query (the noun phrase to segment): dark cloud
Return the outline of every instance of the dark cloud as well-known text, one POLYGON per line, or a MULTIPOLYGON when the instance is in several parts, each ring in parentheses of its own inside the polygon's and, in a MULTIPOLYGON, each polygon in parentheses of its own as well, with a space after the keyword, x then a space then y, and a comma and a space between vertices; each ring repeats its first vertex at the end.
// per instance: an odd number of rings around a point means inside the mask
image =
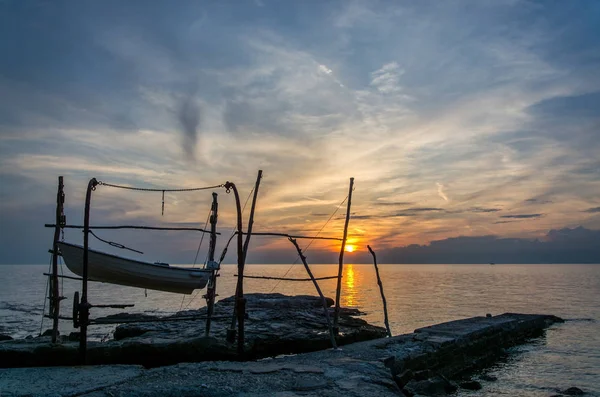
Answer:
POLYGON ((549 231, 544 240, 512 238, 499 238, 495 236, 488 236, 468 237, 464 236, 433 241, 428 245, 414 245, 378 251, 378 257, 382 263, 488 263, 492 262, 499 263, 600 263, 600 247, 597 243, 600 238, 600 230, 591 230, 581 227, 571 229, 567 228, 549 231))
POLYGON ((524 200, 526 203, 545 204, 549 204, 554 203, 550 200, 548 200, 537 198, 532 198, 524 200))
POLYGON ((594 208, 590 208, 582 212, 591 213, 600 213, 600 207, 592 207, 594 208))
POLYGON ((387 202, 377 201, 373 204, 379 206, 406 206, 416 204, 413 202, 387 202))
POLYGON ((468 212, 481 213, 490 213, 497 212, 501 211, 501 209, 495 208, 490 208, 476 207, 472 207, 467 210, 468 212))
POLYGON ((200 113, 200 108, 193 95, 190 95, 181 102, 178 114, 178 119, 183 129, 183 145, 182 145, 184 152, 189 160, 194 160, 196 147, 199 137, 200 113))
POLYGON ((537 213, 535 214, 522 214, 510 215, 506 215, 500 216, 501 218, 520 219, 529 219, 542 217, 544 214, 537 213))

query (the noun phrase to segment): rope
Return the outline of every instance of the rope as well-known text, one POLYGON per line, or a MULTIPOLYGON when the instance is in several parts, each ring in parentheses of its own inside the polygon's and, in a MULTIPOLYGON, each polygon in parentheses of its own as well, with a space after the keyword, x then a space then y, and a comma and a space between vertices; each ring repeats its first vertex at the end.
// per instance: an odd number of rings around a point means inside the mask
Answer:
MULTIPOLYGON (((143 252, 138 250, 127 247, 119 243, 114 242, 105 240, 99 237, 91 230, 89 230, 89 233, 97 239, 109 245, 117 248, 129 250, 140 254, 143 254, 143 252)), ((204 235, 203 233, 202 238, 204 235)))
MULTIPOLYGON (((321 232, 325 227, 331 220, 335 215, 339 209, 345 202, 348 198, 350 196, 346 196, 346 198, 340 203, 336 209, 331 215, 315 236, 308 244, 304 249, 304 253, 305 253, 321 232)), ((297 264, 298 260, 299 258, 300 260, 300 255, 298 255, 295 260, 286 272, 283 277, 284 278, 287 276, 295 264, 297 264)), ((280 279, 274 286, 271 290, 270 293, 272 293, 279 284, 281 281, 280 279)))
MULTIPOLYGON (((227 253, 228 247, 231 242, 233 238, 237 233, 236 228, 238 226, 233 226, 231 235, 229 239, 222 252, 219 262, 219 264, 221 264, 225 257, 227 253)), ((242 209, 242 214, 244 213, 245 209, 250 198, 254 190, 254 186, 250 192, 245 201, 244 205, 242 209)))
MULTIPOLYGON (((202 245, 205 234, 203 233, 200 240, 195 257, 193 265, 194 266, 196 265, 198 256, 202 245)), ((210 210, 205 223, 204 228, 205 230, 207 226, 210 218, 210 214, 211 212, 210 210)))
MULTIPOLYGON (((221 264, 224 259, 227 252, 228 247, 231 242, 233 238, 237 233, 237 231, 235 230, 237 226, 234 226, 232 230, 232 234, 223 250, 219 261, 219 265, 221 264)), ((254 186, 250 192, 246 200, 242 209, 242 214, 244 213, 245 209, 250 198, 254 190, 254 186)), ((196 295, 192 296, 188 303, 185 307, 184 309, 187 309, 190 305, 197 297, 200 291, 196 291, 196 295)), ((183 303, 183 298, 182 300, 182 305, 183 303)), ((185 298, 185 295, 182 297, 185 298)), ((181 312, 181 307, 180 310, 181 312)))
POLYGON ((131 190, 139 191, 162 192, 182 192, 195 191, 206 190, 224 187, 224 184, 217 185, 205 187, 189 188, 172 189, 154 188, 144 188, 127 186, 111 184, 100 181, 99 180, 98 185, 106 186, 116 188, 131 190))

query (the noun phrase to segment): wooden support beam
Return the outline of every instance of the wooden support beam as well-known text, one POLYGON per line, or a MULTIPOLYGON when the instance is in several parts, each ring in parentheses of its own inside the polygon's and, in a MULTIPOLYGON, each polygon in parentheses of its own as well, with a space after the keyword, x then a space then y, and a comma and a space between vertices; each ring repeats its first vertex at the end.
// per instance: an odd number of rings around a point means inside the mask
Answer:
POLYGON ((343 237, 339 256, 338 271, 338 279, 337 283, 335 304, 334 315, 334 332, 337 334, 339 331, 338 324, 340 304, 341 287, 341 283, 343 275, 344 256, 345 246, 346 246, 347 234, 350 216, 352 195, 354 182, 354 178, 350 178, 349 190, 347 204, 346 216, 344 228, 343 233, 343 237))
POLYGON ((376 257, 375 253, 369 245, 366 246, 373 257, 374 265, 376 273, 377 281, 382 299, 384 312, 384 322, 386 327, 387 335, 388 337, 392 337, 391 329, 390 328, 388 315, 386 298, 385 297, 382 282, 380 276, 376 257))
POLYGON ((89 232, 90 220, 91 198, 92 192, 98 184, 98 181, 93 177, 89 182, 87 187, 86 196, 84 218, 84 247, 83 256, 82 287, 82 292, 81 301, 78 305, 80 328, 81 330, 80 335, 79 352, 81 365, 85 365, 87 352, 87 330, 89 319, 89 303, 87 298, 88 288, 88 275, 89 265, 88 261, 89 257, 89 232))
MULTIPOLYGON (((216 295, 216 288, 218 272, 218 269, 213 269, 207 288, 207 291, 204 297, 207 303, 207 315, 205 325, 205 337, 209 336, 210 332, 212 316, 214 310, 214 306, 216 295)), ((209 266, 213 266, 215 262, 216 236, 217 237, 216 228, 218 217, 218 202, 217 200, 218 194, 214 192, 212 194, 213 199, 211 207, 210 223, 211 227, 211 231, 209 247, 208 260, 209 266)))
POLYGON ((329 330, 331 343, 333 348, 337 348, 337 343, 336 343, 334 330, 330 319, 329 312, 327 305, 326 300, 320 288, 307 263, 306 258, 303 254, 295 239, 289 237, 289 241, 294 245, 303 264, 318 293, 321 299, 327 323, 329 330))
POLYGON ((58 176, 58 183, 55 228, 54 234, 52 254, 52 276, 50 284, 50 313, 53 319, 52 336, 52 343, 56 343, 58 336, 58 325, 60 314, 60 299, 58 275, 58 244, 60 237, 61 225, 65 225, 64 210, 64 206, 65 196, 64 191, 63 176, 58 176))

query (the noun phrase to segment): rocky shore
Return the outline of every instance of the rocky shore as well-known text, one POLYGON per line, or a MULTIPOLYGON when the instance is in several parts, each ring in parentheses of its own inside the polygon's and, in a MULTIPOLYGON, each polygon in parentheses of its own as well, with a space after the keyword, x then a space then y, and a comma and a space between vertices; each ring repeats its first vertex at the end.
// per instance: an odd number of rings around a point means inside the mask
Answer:
MULTIPOLYGON (((104 319, 128 321, 134 318, 145 322, 122 324, 116 327, 113 340, 102 342, 88 342, 88 364, 135 364, 152 367, 188 362, 227 360, 239 360, 235 344, 226 343, 226 335, 233 311, 234 300, 232 296, 216 303, 210 336, 205 338, 205 320, 151 322, 155 317, 143 315, 132 316, 127 314, 112 316, 104 319)), ((245 343, 245 361, 280 355, 304 353, 331 348, 331 343, 320 297, 308 296, 288 296, 276 294, 247 294, 247 313, 245 343)), ((77 338, 64 337, 61 344, 51 344, 49 336, 0 342, 0 368, 13 367, 78 365, 78 345, 77 338)), ((341 308, 339 323, 340 332, 336 340, 341 345, 384 337, 386 329, 369 324, 360 317, 362 313, 355 309, 341 308)), ((204 316, 207 308, 178 312, 173 318, 188 316, 204 316)), ((333 313, 333 300, 327 297, 327 303, 333 313)))
MULTIPOLYGON (((367 395, 390 396, 433 396, 451 393, 459 389, 477 390, 486 382, 495 380, 483 375, 472 378, 473 374, 507 354, 505 349, 543 335, 544 329, 562 319, 553 316, 517 314, 505 314, 493 317, 477 317, 421 328, 410 334, 351 343, 334 350, 324 346, 325 350, 242 362, 224 360, 181 363, 147 369, 138 365, 112 365, 77 367, 14 368, 0 370, 1 396, 47 395, 68 396, 273 396, 363 396, 367 395)), ((247 347, 260 346, 253 351, 264 353, 269 342, 278 352, 286 346, 287 351, 299 350, 299 346, 288 346, 296 343, 307 333, 315 340, 328 339, 322 313, 315 318, 322 321, 320 331, 294 330, 286 325, 290 317, 298 317, 299 324, 311 324, 310 311, 304 304, 298 307, 296 298, 278 297, 287 300, 287 310, 268 296, 257 296, 254 307, 271 305, 279 320, 267 316, 262 320, 255 314, 255 331, 265 332, 260 339, 254 332, 247 347), (267 333, 282 330, 271 337, 267 333)), ((176 343, 177 333, 168 323, 144 323, 120 327, 120 340, 107 343, 128 343, 147 344, 154 354, 166 354, 173 357, 166 349, 176 343), (160 349, 151 346, 157 343, 164 343, 160 349)), ((350 342, 366 335, 364 329, 370 329, 373 337, 379 331, 347 313, 342 334, 347 333, 350 342)), ((312 349, 322 345, 318 341, 303 346, 312 349)), ((0 343, 2 347, 16 343, 8 341, 0 343)), ((196 325, 199 333, 204 323, 196 325)))

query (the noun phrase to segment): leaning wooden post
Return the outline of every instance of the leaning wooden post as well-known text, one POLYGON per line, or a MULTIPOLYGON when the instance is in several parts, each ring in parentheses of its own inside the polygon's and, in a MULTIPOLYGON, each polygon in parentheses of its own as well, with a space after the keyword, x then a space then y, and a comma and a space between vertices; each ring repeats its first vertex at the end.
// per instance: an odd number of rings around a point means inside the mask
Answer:
POLYGON ((290 237, 289 240, 295 247, 311 280, 313 283, 321 299, 327 323, 329 330, 331 343, 333 348, 337 348, 334 330, 330 318, 326 300, 321 290, 306 261, 306 258, 303 254, 295 239, 290 237))
POLYGON ((239 195, 235 184, 231 182, 226 182, 224 187, 228 193, 231 189, 233 189, 235 197, 237 213, 237 244, 238 266, 238 275, 236 290, 236 298, 234 308, 234 314, 230 328, 227 332, 227 340, 231 342, 235 339, 236 330, 235 329, 236 319, 238 324, 238 354, 243 356, 244 348, 244 329, 245 307, 245 301, 243 293, 244 252, 243 247, 242 218, 242 212, 239 195))
POLYGON ((215 257, 214 257, 216 245, 216 228, 218 216, 218 202, 217 200, 218 194, 213 192, 212 195, 213 199, 212 203, 210 220, 211 230, 207 266, 209 266, 212 271, 211 277, 207 288, 207 292, 204 296, 207 302, 207 317, 205 327, 205 336, 208 337, 210 333, 212 315, 214 310, 214 306, 216 295, 217 273, 219 269, 219 265, 215 261, 215 257))
POLYGON ((382 299, 384 312, 384 321, 386 328, 388 337, 393 337, 390 329, 389 321, 388 317, 387 304, 378 268, 378 266, 375 252, 372 249, 369 245, 366 246, 373 257, 374 265, 376 272, 377 281, 382 299))
POLYGON ((261 179, 262 179, 262 170, 259 170, 255 184, 254 191, 253 199, 252 201, 248 224, 248 228, 246 237, 243 248, 244 252, 244 264, 247 254, 250 240, 252 233, 253 223, 256 203, 261 179))
POLYGON ((82 284, 82 295, 80 304, 78 306, 80 328, 81 326, 79 351, 81 364, 84 365, 86 363, 87 343, 87 328, 89 320, 89 313, 90 305, 87 299, 88 267, 88 261, 90 221, 91 194, 98 184, 98 181, 93 177, 88 184, 86 195, 84 219, 84 242, 83 261, 82 284))
POLYGON ((52 339, 52 343, 56 343, 58 335, 58 327, 61 297, 59 295, 58 266, 58 244, 60 237, 61 228, 67 223, 64 217, 64 204, 65 198, 64 191, 63 176, 59 176, 58 179, 57 204, 56 209, 56 218, 52 254, 52 275, 50 293, 50 312, 53 318, 52 339))
POLYGON ((343 237, 339 257, 338 272, 338 276, 336 292, 336 296, 334 314, 334 331, 336 335, 339 333, 339 329, 338 325, 340 304, 341 284, 343 272, 343 264, 345 247, 346 243, 348 226, 350 217, 351 204, 352 194, 353 190, 354 178, 350 178, 350 182, 349 189, 345 223, 343 233, 343 237))

